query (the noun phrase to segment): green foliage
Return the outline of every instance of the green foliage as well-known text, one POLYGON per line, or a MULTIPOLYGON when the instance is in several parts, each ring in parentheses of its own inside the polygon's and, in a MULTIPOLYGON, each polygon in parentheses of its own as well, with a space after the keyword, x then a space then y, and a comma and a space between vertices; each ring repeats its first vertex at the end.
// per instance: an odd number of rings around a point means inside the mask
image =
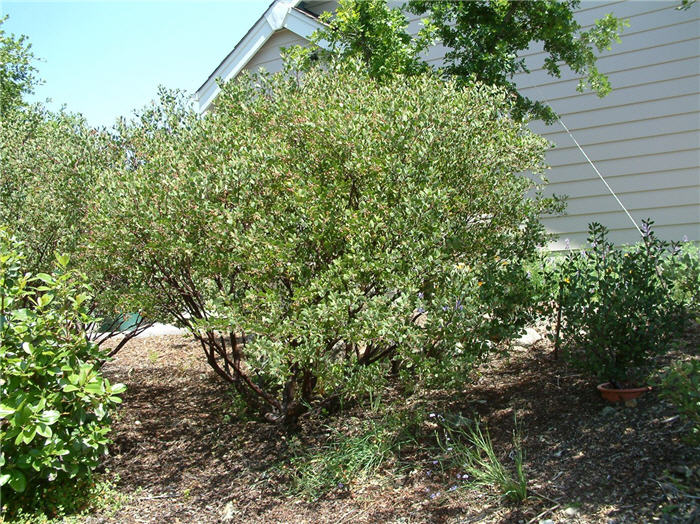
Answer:
POLYGON ((485 83, 504 87, 516 98, 515 115, 522 117, 529 115, 550 122, 556 117, 551 108, 542 102, 534 101, 518 92, 511 76, 529 70, 522 53, 532 45, 542 45, 547 54, 543 65, 546 72, 555 77, 560 77, 562 63, 566 64, 573 72, 583 77, 578 86, 579 91, 589 88, 602 97, 610 91, 610 85, 606 76, 599 71, 596 65, 597 53, 609 48, 613 42, 619 41, 619 34, 628 23, 609 14, 599 20, 587 31, 574 19, 573 11, 581 4, 579 0, 558 1, 554 0, 521 1, 511 0, 474 0, 466 2, 456 2, 448 0, 409 0, 409 10, 416 14, 429 14, 429 23, 435 26, 441 43, 450 49, 445 56, 444 72, 468 82, 475 78, 485 83))
POLYGON ((75 275, 67 269, 68 257, 57 255, 55 271, 51 274, 41 273, 34 276, 24 271, 20 245, 0 228, 0 378, 0 442, 2 446, 0 483, 3 497, 11 500, 15 493, 32 492, 40 487, 65 482, 69 479, 87 477, 105 451, 110 421, 109 413, 120 400, 117 395, 126 389, 122 384, 112 385, 97 372, 97 361, 105 357, 78 327, 89 320, 86 310, 87 290, 75 275))
POLYGON ((75 254, 84 225, 81 221, 89 204, 91 183, 105 167, 98 162, 98 151, 106 148, 103 136, 90 129, 81 117, 64 113, 51 113, 38 104, 29 106, 21 97, 30 93, 37 82, 34 76, 33 57, 25 37, 6 36, 1 27, 6 18, 0 20, 0 113, 2 117, 0 134, 0 224, 12 225, 12 233, 24 242, 25 269, 34 272, 47 272, 52 263, 54 251, 75 254))
POLYGON ((536 182, 517 173, 541 170, 546 142, 509 117, 509 99, 503 91, 476 83, 463 89, 430 75, 400 76, 375 82, 353 61, 335 64, 327 71, 309 70, 301 84, 283 75, 247 77, 223 86, 213 113, 200 120, 175 97, 168 96, 120 134, 125 156, 100 188, 89 252, 112 272, 132 279, 133 309, 188 327, 202 342, 210 364, 271 420, 292 421, 319 397, 350 397, 381 386, 390 361, 409 363, 424 360, 470 362, 487 348, 486 336, 505 337, 518 307, 504 283, 546 237, 537 217, 550 201, 523 198, 536 182), (457 322, 453 307, 465 303, 457 322), (473 334, 460 326, 477 326, 473 334))
POLYGON ((325 63, 334 59, 348 60, 359 59, 366 65, 369 76, 376 79, 386 78, 396 74, 415 74, 429 71, 429 66, 419 58, 420 54, 428 49, 434 42, 433 34, 434 30, 430 25, 424 26, 414 39, 406 30, 408 23, 400 8, 389 8, 385 0, 340 0, 336 11, 322 13, 319 18, 328 27, 315 31, 310 40, 312 45, 308 47, 296 46, 286 51, 286 58, 300 68, 306 70, 316 62, 325 63))
POLYGON ((700 444, 700 360, 695 359, 685 362, 679 362, 664 371, 659 382, 659 395, 674 404, 682 418, 691 425, 691 429, 687 439, 694 445, 700 444))
POLYGON ((513 432, 513 448, 509 455, 513 462, 513 471, 505 466, 496 453, 488 430, 482 431, 480 422, 457 417, 453 419, 436 416, 440 428, 437 439, 443 454, 442 462, 464 473, 457 476, 465 480, 471 486, 483 486, 496 487, 506 499, 516 502, 523 502, 527 497, 527 481, 523 467, 524 453, 522 442, 522 431, 516 420, 513 432))
POLYGON ((573 364, 617 386, 634 378, 630 375, 631 367, 644 365, 651 356, 665 350, 667 343, 682 327, 682 310, 669 293, 667 280, 661 269, 667 254, 668 243, 659 240, 651 229, 651 221, 642 225, 643 241, 626 250, 617 250, 607 240, 607 228, 597 223, 589 224, 590 249, 570 253, 559 269, 559 278, 564 290, 559 298, 565 327, 563 334, 565 354, 573 364))
POLYGON ((410 354, 402 369, 406 382, 415 383, 415 377, 421 377, 423 385, 441 387, 458 387, 463 384, 465 375, 474 364, 485 358, 498 342, 518 335, 520 331, 533 317, 539 294, 543 291, 541 282, 533 276, 536 256, 526 247, 526 253, 534 255, 524 263, 519 253, 514 252, 486 257, 476 263, 459 262, 443 275, 442 284, 428 287, 430 291, 429 299, 422 293, 418 293, 418 319, 431 316, 428 312, 439 309, 436 321, 426 323, 425 328, 428 339, 432 341, 427 353, 410 354), (454 358, 445 359, 444 354, 451 354, 454 358))
POLYGON ((700 247, 689 242, 685 242, 673 247, 675 256, 669 257, 663 262, 663 274, 669 285, 673 298, 684 306, 690 314, 700 315, 700 247))
MULTIPOLYGON (((17 107, 4 113, 0 136, 0 222, 10 229, 13 235, 23 242, 24 269, 33 273, 50 272, 55 252, 69 254, 74 266, 90 276, 95 293, 88 307, 91 311, 112 318, 123 312, 125 288, 120 280, 102 271, 100 265, 87 263, 89 258, 84 256, 84 239, 89 227, 85 217, 95 198, 95 181, 107 173, 114 160, 113 153, 116 149, 107 133, 91 129, 81 117, 63 112, 53 113, 38 105, 17 107)), ((117 324, 111 327, 105 322, 105 334, 96 342, 101 343, 119 329, 117 324)), ((114 348, 115 352, 129 340, 128 335, 114 348)), ((141 318, 134 333, 148 324, 141 318)), ((97 326, 88 326, 91 331, 97 326)))
POLYGON ((32 93, 38 82, 36 75, 37 70, 33 64, 35 58, 31 50, 31 46, 24 35, 17 37, 13 34, 7 35, 2 26, 7 21, 8 16, 0 18, 0 115, 3 115, 3 126, 5 116, 12 110, 24 105, 23 96, 32 93))
POLYGON ((26 269, 33 272, 48 271, 55 251, 75 255, 87 227, 83 219, 91 203, 94 182, 106 168, 105 152, 107 148, 106 138, 88 127, 81 117, 63 113, 52 114, 38 106, 3 115, 3 125, 0 131, 0 154, 3 159, 0 169, 0 223, 12 224, 12 232, 23 241, 26 258, 26 269))
POLYGON ((530 71, 521 53, 532 46, 542 46, 547 54, 542 66, 550 76, 560 77, 563 63, 581 78, 577 88, 580 92, 588 88, 603 97, 611 90, 607 76, 599 71, 596 65, 598 54, 620 40, 619 36, 628 22, 607 14, 586 31, 574 18, 574 12, 580 4, 580 0, 541 0, 525 2, 512 0, 474 0, 467 2, 456 2, 449 0, 409 0, 407 9, 414 14, 427 14, 422 28, 414 38, 408 33, 406 19, 400 9, 388 7, 385 0, 342 0, 334 13, 322 13, 321 20, 329 26, 313 34, 311 48, 295 47, 288 51, 288 58, 306 70, 319 58, 322 64, 330 57, 343 59, 360 58, 373 78, 385 78, 395 74, 414 74, 423 72, 431 66, 421 58, 436 41, 448 48, 441 72, 466 84, 476 80, 506 89, 515 99, 513 114, 518 119, 539 118, 551 123, 556 116, 551 108, 542 101, 533 100, 519 93, 513 80, 514 75, 530 71))
POLYGON ((66 483, 62 484, 52 483, 38 486, 35 490, 14 495, 10 501, 3 500, 4 504, 0 513, 5 522, 19 524, 64 524, 85 522, 82 517, 98 512, 106 516, 113 516, 126 502, 127 496, 118 492, 117 487, 118 477, 110 477, 106 474, 96 474, 73 480, 70 484, 66 483))

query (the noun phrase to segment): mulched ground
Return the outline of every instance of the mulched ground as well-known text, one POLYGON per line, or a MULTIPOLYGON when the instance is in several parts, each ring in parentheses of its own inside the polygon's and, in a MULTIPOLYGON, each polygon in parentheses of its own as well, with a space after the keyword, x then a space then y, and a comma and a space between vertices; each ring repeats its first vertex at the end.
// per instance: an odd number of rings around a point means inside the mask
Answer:
MULTIPOLYGON (((378 472, 376 477, 341 488, 314 502, 291 494, 282 466, 289 454, 288 438, 270 423, 235 419, 234 400, 225 384, 208 369, 198 344, 183 336, 164 336, 132 340, 104 370, 112 382, 125 382, 129 387, 112 433, 114 443, 104 468, 120 476, 119 490, 130 495, 129 502, 112 517, 94 515, 89 522, 152 522, 175 523, 243 522, 247 523, 492 522, 532 523, 545 521, 579 523, 700 522, 700 449, 682 442, 684 427, 673 408, 652 392, 641 398, 636 406, 608 405, 599 398, 592 381, 552 359, 550 346, 543 342, 482 365, 466 382, 463 392, 435 393, 410 401, 436 413, 478 414, 488 427, 495 447, 505 461, 511 448, 514 409, 524 434, 525 466, 532 496, 522 505, 505 503, 493 493, 464 487, 449 493, 453 480, 444 475, 429 473, 431 456, 420 449, 413 450, 413 468, 378 472)), ((327 436, 326 427, 346 428, 367 414, 353 409, 330 418, 305 418, 299 438, 306 446, 319 446, 327 436)), ((696 324, 678 347, 665 359, 697 358, 700 330, 696 324)))

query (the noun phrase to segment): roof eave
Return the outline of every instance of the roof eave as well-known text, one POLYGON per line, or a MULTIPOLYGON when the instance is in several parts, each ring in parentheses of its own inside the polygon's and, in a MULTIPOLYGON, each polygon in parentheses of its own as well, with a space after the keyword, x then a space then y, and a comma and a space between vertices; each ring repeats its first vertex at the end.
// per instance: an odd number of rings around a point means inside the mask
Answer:
POLYGON ((323 26, 319 20, 304 10, 294 9, 300 0, 275 0, 266 11, 196 92, 196 98, 199 104, 199 112, 203 113, 210 107, 220 90, 217 79, 225 81, 235 78, 276 31, 286 29, 308 40, 312 33, 323 26))

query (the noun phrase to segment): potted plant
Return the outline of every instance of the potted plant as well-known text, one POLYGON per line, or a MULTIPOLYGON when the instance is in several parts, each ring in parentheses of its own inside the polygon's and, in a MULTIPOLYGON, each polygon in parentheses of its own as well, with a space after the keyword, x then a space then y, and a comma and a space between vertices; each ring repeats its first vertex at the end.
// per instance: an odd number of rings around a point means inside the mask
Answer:
POLYGON ((607 239, 607 229, 599 223, 589 224, 589 237, 590 249, 571 251, 559 268, 560 292, 558 300, 562 322, 561 344, 565 357, 575 366, 604 380, 598 387, 604 398, 614 402, 634 398, 650 388, 644 386, 643 368, 653 356, 665 350, 668 341, 681 329, 683 321, 682 307, 673 300, 661 269, 663 257, 676 255, 677 247, 657 238, 651 228, 652 221, 645 221, 641 227, 642 241, 627 249, 616 249, 607 239))

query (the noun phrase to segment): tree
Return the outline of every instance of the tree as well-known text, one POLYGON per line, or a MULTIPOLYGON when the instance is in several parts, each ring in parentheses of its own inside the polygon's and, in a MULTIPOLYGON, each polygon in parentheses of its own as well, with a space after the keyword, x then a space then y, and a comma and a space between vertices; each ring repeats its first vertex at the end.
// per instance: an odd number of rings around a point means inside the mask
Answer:
MULTIPOLYGON (((592 28, 585 30, 575 21, 573 12, 579 5, 579 0, 539 0, 526 2, 514 0, 476 0, 465 2, 445 0, 410 0, 407 9, 416 14, 428 14, 423 28, 414 39, 408 33, 406 19, 400 9, 390 9, 384 0, 342 0, 334 14, 324 13, 321 18, 329 27, 318 31, 310 38, 313 45, 325 44, 329 51, 315 51, 323 56, 333 54, 343 58, 358 57, 363 59, 372 77, 383 77, 394 73, 411 74, 423 71, 427 66, 421 55, 436 39, 449 48, 441 71, 464 85, 474 79, 492 85, 503 87, 515 97, 514 116, 518 118, 541 118, 550 123, 555 117, 554 112, 544 102, 532 100, 518 92, 512 78, 516 73, 529 72, 525 60, 518 55, 532 45, 541 45, 548 54, 543 66, 550 75, 558 77, 564 64, 583 77, 577 89, 591 88, 601 97, 610 91, 609 80, 596 67, 597 53, 619 40, 619 34, 627 23, 609 14, 597 21, 592 28)), ((313 57, 312 51, 296 49, 295 56, 313 57)))
POLYGON ((327 26, 312 35, 310 40, 313 45, 309 47, 296 46, 286 51, 287 61, 306 69, 319 59, 322 63, 335 58, 348 59, 360 59, 366 64, 369 76, 375 79, 381 79, 397 74, 415 74, 427 71, 431 68, 419 58, 420 53, 426 51, 433 42, 434 29, 430 26, 424 27, 414 39, 406 30, 407 21, 401 10, 388 8, 385 0, 340 0, 336 12, 323 12, 318 19, 327 26))
POLYGON ((188 328, 199 341, 213 370, 234 385, 249 405, 271 419, 292 426, 309 405, 335 398, 351 398, 383 385, 391 367, 414 382, 444 371, 463 377, 464 369, 488 351, 493 341, 517 332, 526 276, 518 260, 533 253, 546 236, 536 217, 548 201, 523 198, 536 182, 516 173, 541 170, 546 142, 507 116, 511 105, 504 90, 475 83, 461 89, 430 74, 373 79, 352 60, 310 71, 298 83, 290 76, 246 76, 222 86, 214 112, 201 120, 170 95, 121 132, 125 158, 103 182, 93 214, 89 254, 134 278, 134 308, 188 328))
POLYGON ((32 93, 38 82, 36 75, 37 70, 33 64, 35 58, 31 50, 31 46, 24 35, 17 37, 13 34, 7 35, 2 27, 8 18, 6 15, 4 18, 0 18, 0 115, 6 115, 10 109, 23 104, 23 96, 32 93))
POLYGON ((540 101, 534 101, 519 93, 512 79, 515 74, 529 71, 524 59, 518 55, 532 45, 541 45, 548 55, 544 61, 544 67, 548 74, 559 78, 563 63, 574 72, 583 76, 578 85, 579 92, 588 87, 602 97, 611 90, 609 80, 596 67, 597 53, 610 47, 612 43, 619 40, 619 34, 628 23, 609 14, 596 21, 586 32, 574 18, 574 11, 580 4, 580 0, 541 0, 526 2, 511 0, 477 0, 465 2, 409 0, 409 9, 416 14, 429 13, 430 20, 437 28, 437 34, 444 45, 450 49, 445 55, 445 73, 464 79, 472 77, 489 84, 503 86, 517 98, 516 115, 530 114, 550 122, 556 117, 551 108, 540 101))

